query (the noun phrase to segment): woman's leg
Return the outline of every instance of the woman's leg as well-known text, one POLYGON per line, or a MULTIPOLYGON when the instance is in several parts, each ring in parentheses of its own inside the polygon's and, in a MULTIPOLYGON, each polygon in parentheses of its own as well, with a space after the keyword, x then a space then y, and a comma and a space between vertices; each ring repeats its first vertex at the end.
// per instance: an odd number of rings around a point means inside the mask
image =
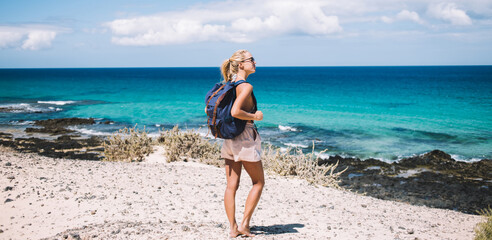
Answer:
POLYGON ((251 178, 253 185, 252 189, 250 191, 246 201, 244 215, 243 219, 241 222, 241 226, 237 228, 239 232, 247 236, 253 236, 250 232, 250 221, 253 213, 258 203, 265 183, 262 162, 243 162, 244 167, 247 172, 251 178))
POLYGON ((224 197, 224 204, 227 216, 230 223, 230 236, 235 237, 239 235, 238 227, 235 218, 235 198, 236 192, 239 186, 241 172, 242 164, 241 162, 236 162, 233 160, 225 159, 225 166, 227 182, 227 185, 224 197))

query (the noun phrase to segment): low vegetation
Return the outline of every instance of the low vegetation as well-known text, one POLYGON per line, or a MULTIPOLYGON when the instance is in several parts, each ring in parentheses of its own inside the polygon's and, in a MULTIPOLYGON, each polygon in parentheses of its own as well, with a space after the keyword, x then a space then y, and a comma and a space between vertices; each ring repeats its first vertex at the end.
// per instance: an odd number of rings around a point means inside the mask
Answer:
POLYGON ((127 128, 121 129, 117 132, 108 137, 107 141, 103 143, 104 151, 104 160, 107 161, 126 161, 124 162, 142 161, 146 156, 152 152, 153 146, 153 139, 146 134, 145 126, 143 130, 136 129, 136 125, 132 128, 127 128))
POLYGON ((489 207, 480 211, 479 210, 479 214, 483 216, 485 219, 485 221, 478 224, 475 229, 475 240, 488 240, 492 239, 492 208, 489 207))
POLYGON ((211 143, 203 138, 196 132, 192 130, 184 131, 180 131, 178 126, 176 126, 172 129, 163 131, 158 139, 158 143, 162 144, 166 149, 166 153, 167 161, 170 162, 185 160, 185 161, 190 158, 208 164, 218 166, 224 165, 220 159, 220 147, 215 143, 211 143))
MULTIPOLYGON (((148 154, 152 152, 153 145, 157 143, 165 147, 165 156, 168 162, 181 161, 196 161, 211 165, 220 166, 224 166, 224 160, 220 159, 220 146, 216 143, 212 143, 193 130, 181 131, 177 125, 173 129, 163 130, 155 143, 144 130, 140 131, 134 127, 129 129, 127 128, 123 129, 109 137, 104 146, 105 161, 142 161, 148 154)), ((319 154, 314 153, 314 145, 312 152, 307 154, 303 153, 301 149, 288 149, 284 151, 271 145, 263 147, 262 156, 265 171, 282 176, 295 176, 304 179, 313 184, 339 188, 339 177, 345 170, 334 172, 339 163, 329 165, 319 165, 319 154)))
POLYGON ((303 153, 301 149, 289 149, 282 151, 278 148, 272 146, 264 147, 263 150, 262 159, 266 171, 283 176, 296 176, 306 180, 312 184, 339 188, 339 177, 346 169, 335 173, 338 163, 329 165, 318 165, 319 157, 320 154, 326 151, 326 150, 318 154, 315 153, 313 144, 312 152, 307 154, 303 153))

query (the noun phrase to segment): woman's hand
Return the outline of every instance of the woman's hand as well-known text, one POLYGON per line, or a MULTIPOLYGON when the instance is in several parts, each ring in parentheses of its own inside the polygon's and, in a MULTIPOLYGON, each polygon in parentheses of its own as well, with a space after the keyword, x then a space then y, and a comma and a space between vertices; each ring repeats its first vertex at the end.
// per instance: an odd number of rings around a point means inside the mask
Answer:
POLYGON ((259 121, 263 120, 263 113, 260 111, 256 111, 255 115, 254 113, 255 119, 255 120, 259 121))

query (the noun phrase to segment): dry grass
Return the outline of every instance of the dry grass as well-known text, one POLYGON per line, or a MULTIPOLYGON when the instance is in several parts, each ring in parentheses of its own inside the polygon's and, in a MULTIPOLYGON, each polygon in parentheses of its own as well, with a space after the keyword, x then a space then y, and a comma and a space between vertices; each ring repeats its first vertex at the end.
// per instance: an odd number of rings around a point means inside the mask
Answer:
POLYGON ((165 145, 167 161, 170 162, 184 160, 185 162, 189 158, 211 165, 220 166, 224 164, 220 159, 220 148, 217 143, 212 143, 202 138, 199 134, 192 130, 184 131, 180 131, 178 126, 176 126, 171 130, 167 130, 163 131, 158 139, 159 144, 165 145))
POLYGON ((153 143, 152 138, 148 137, 145 128, 141 131, 135 127, 138 125, 136 125, 132 128, 127 128, 121 129, 117 132, 108 137, 107 141, 103 143, 105 161, 123 161, 128 162, 137 161, 141 161, 148 155, 152 152, 153 147, 153 143))
POLYGON ((338 165, 338 163, 330 165, 318 165, 319 157, 320 154, 326 151, 326 150, 317 155, 314 151, 314 142, 312 152, 307 154, 303 153, 301 149, 292 149, 290 148, 285 151, 281 151, 279 148, 275 148, 271 145, 263 149, 262 160, 264 164, 266 171, 283 176, 296 176, 307 181, 312 184, 339 188, 339 177, 346 169, 338 172, 334 172, 338 165))
MULTIPOLYGON (((339 188, 339 177, 345 170, 334 172, 338 164, 318 166, 319 154, 314 153, 314 145, 311 153, 305 154, 299 149, 289 149, 283 152, 271 145, 267 147, 263 147, 262 156, 262 160, 266 171, 283 176, 295 176, 304 179, 313 184, 332 187, 339 188)), ((192 130, 184 131, 180 131, 177 125, 171 130, 163 131, 158 139, 159 143, 165 146, 166 151, 167 162, 180 161, 186 161, 190 158, 209 165, 222 166, 224 161, 220 157, 220 147, 215 143, 213 144, 203 138, 197 133, 192 130)))
POLYGON ((479 211, 479 214, 486 218, 484 222, 478 223, 475 229, 475 240, 488 240, 492 239, 492 210, 489 206, 487 209, 482 209, 484 210, 479 211))

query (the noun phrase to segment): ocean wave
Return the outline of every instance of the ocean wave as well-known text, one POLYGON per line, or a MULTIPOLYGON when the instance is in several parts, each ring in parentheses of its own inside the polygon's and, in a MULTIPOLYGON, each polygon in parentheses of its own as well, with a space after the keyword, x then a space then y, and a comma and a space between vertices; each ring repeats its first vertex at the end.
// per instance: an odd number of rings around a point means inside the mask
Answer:
POLYGON ((470 162, 477 162, 482 160, 482 159, 486 159, 485 158, 484 156, 481 160, 480 158, 466 158, 462 156, 458 155, 451 154, 451 158, 452 158, 457 161, 470 162))
POLYGON ((299 130, 298 129, 294 127, 286 126, 279 125, 278 128, 283 131, 291 131, 295 132, 299 130))
POLYGON ((0 104, 0 108, 3 112, 18 113, 25 113, 48 112, 52 112, 56 110, 54 109, 36 107, 28 103, 17 103, 15 104, 0 104))
POLYGON ((99 131, 95 131, 97 130, 83 128, 73 127, 69 127, 69 129, 79 132, 85 135, 94 136, 103 136, 110 135, 110 133, 99 131))
POLYGON ((14 125, 18 125, 23 126, 30 125, 34 124, 34 121, 8 121, 14 125))
POLYGON ((301 148, 308 148, 309 146, 307 145, 295 143, 285 143, 283 144, 289 147, 296 148, 300 147, 301 148))
POLYGON ((58 105, 62 105, 73 104, 77 102, 78 101, 37 101, 37 103, 44 104, 58 105))

